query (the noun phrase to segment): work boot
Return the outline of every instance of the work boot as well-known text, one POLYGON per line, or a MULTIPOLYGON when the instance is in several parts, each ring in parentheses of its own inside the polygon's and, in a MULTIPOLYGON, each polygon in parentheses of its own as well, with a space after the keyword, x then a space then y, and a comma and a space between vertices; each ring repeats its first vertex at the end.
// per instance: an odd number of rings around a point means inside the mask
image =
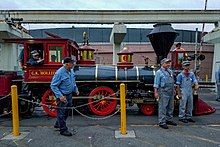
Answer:
POLYGON ((178 120, 184 123, 188 123, 188 120, 186 119, 180 119, 178 120))
POLYGON ((195 123, 195 121, 191 118, 187 119, 188 123, 189 122, 195 123))
POLYGON ((59 126, 55 124, 54 127, 55 129, 59 129, 60 127, 59 126))
POLYGON ((168 128, 167 124, 159 124, 160 127, 164 129, 168 129, 168 128))
POLYGON ((72 133, 67 130, 65 131, 60 132, 61 135, 68 136, 72 136, 72 133))
POLYGON ((56 122, 54 126, 55 129, 60 129, 60 127, 58 123, 56 122))
POLYGON ((176 123, 172 121, 167 121, 165 122, 169 125, 177 126, 177 123, 176 123))

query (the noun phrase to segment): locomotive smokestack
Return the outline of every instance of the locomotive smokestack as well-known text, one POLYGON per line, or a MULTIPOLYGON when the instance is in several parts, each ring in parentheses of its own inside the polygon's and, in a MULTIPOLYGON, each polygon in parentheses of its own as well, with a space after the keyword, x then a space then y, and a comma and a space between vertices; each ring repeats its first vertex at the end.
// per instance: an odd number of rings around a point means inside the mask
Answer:
POLYGON ((168 54, 178 34, 171 26, 171 24, 167 23, 159 23, 154 25, 154 29, 146 36, 149 37, 150 41, 157 56, 157 63, 159 64, 162 59, 167 57, 168 54))

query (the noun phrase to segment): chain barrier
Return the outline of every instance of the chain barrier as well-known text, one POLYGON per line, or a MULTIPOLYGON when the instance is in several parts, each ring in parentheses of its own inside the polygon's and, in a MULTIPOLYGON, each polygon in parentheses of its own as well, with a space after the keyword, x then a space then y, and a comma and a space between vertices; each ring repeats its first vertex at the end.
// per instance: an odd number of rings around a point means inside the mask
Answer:
POLYGON ((10 92, 9 94, 5 96, 0 98, 0 101, 10 96, 11 94, 10 92))
MULTIPOLYGON (((87 115, 80 112, 77 108, 83 107, 92 103, 94 103, 102 100, 105 99, 104 97, 103 99, 99 100, 101 99, 88 103, 84 104, 74 107, 53 107, 56 109, 61 108, 65 109, 69 109, 73 112, 73 110, 74 110, 82 116, 90 119, 97 120, 101 120, 106 119, 113 116, 119 112, 120 110, 121 109, 116 110, 115 113, 112 114, 108 116, 104 117, 92 117, 87 115)), ((33 101, 21 98, 18 99, 20 99, 27 102, 39 105, 40 106, 45 106, 49 108, 54 106, 44 104, 37 102, 33 102, 33 101)), ((118 100, 121 98, 114 98, 118 100)), ((72 113, 72 118, 73 116, 73 115, 72 113)))
MULTIPOLYGON (((20 99, 27 102, 35 104, 40 106, 44 106, 49 107, 47 108, 54 107, 56 109, 61 108, 65 109, 69 109, 73 112, 74 109, 77 113, 86 118, 96 120, 103 120, 111 117, 118 113, 120 110, 120 108, 119 108, 112 114, 105 117, 92 117, 85 114, 84 114, 77 109, 78 108, 86 106, 90 104, 95 103, 99 101, 101 101, 107 98, 109 99, 113 99, 120 100, 120 98, 110 98, 110 96, 117 94, 118 94, 119 91, 117 91, 117 92, 110 95, 106 97, 107 96, 103 96, 103 98, 96 100, 95 101, 80 105, 73 107, 60 107, 48 105, 47 104, 43 104, 38 102, 34 102, 33 100, 29 100, 22 98, 19 97, 19 99, 20 99)), ((95 98, 93 97, 72 97, 75 98, 95 98)), ((73 118, 73 114, 72 112, 72 116, 73 118)))
MULTIPOLYGON (((29 100, 22 98, 18 98, 21 100, 31 103, 41 106, 52 107, 50 106, 52 105, 43 104, 38 102, 36 102, 32 101, 34 100, 29 100)), ((102 99, 95 100, 95 101, 80 105, 79 105, 73 108, 78 108, 91 104, 102 100, 106 98, 102 98, 102 99)), ((55 106, 57 107, 52 106, 57 109, 58 108, 71 109, 74 107, 59 107, 55 106)), ((113 99, 120 100, 120 98, 111 98, 113 99)))
MULTIPOLYGON (((11 111, 9 112, 5 112, 3 109, 3 114, 0 114, 0 118, 7 115, 11 113, 11 111)), ((11 93, 9 93, 9 94, 5 96, 0 98, 0 101, 4 99, 5 99, 11 95, 11 93)))
MULTIPOLYGON (((121 99, 119 98, 113 98, 110 96, 116 95, 120 92, 118 91, 108 96, 103 96, 103 98, 95 100, 96 101, 86 103, 84 104, 73 107, 61 107, 53 106, 45 104, 43 104, 40 102, 34 102, 36 101, 26 99, 19 97, 19 99, 24 101, 30 103, 40 106, 45 106, 49 108, 54 107, 56 109, 61 108, 65 109, 69 109, 73 112, 74 109, 77 113, 86 118, 96 120, 102 120, 107 119, 113 116, 119 112, 120 110, 120 108, 119 108, 112 114, 105 117, 92 117, 88 115, 84 114, 77 109, 79 108, 90 105, 90 104, 98 102, 103 100, 107 98, 107 99, 116 100, 114 99, 119 100, 121 99)), ((95 98, 93 97, 74 97, 72 98, 81 99, 79 98, 83 99, 88 98, 86 99, 91 98, 95 98)), ((0 99, 1 100, 6 98, 10 96, 11 94, 10 92, 9 94, 1 98, 0 99)), ((11 113, 11 110, 10 112, 2 114, 1 116, 0 114, 0 117, 2 117, 11 113)), ((129 101, 128 99, 127 101, 129 101)), ((73 115, 72 116, 73 118, 73 115)))
MULTIPOLYGON (((114 93, 106 97, 104 97, 100 99, 95 100, 95 101, 80 105, 79 105, 73 108, 79 108, 93 103, 103 100, 107 98, 109 99, 113 99, 120 100, 120 98, 111 98, 109 97, 118 93, 117 91, 116 93, 114 93)), ((41 106, 45 106, 49 108, 52 106, 50 105, 44 104, 37 102, 32 101, 34 100, 29 100, 19 97, 19 99, 27 102, 35 104, 41 106)), ((54 107, 57 109, 58 108, 71 109, 74 107, 56 107, 58 106, 54 107)), ((84 98, 95 98, 93 97, 72 97, 77 99, 78 98, 86 99, 84 98)))
POLYGON ((0 118, 7 115, 11 114, 12 111, 8 112, 7 112, 0 115, 0 118))
MULTIPOLYGON (((113 114, 103 117, 92 117, 84 114, 79 111, 80 110, 75 109, 75 107, 73 107, 72 112, 73 112, 73 109, 82 116, 89 119, 96 120, 102 120, 107 119, 117 114, 120 110, 120 108, 116 110, 113 114)), ((72 115, 73 118, 73 113, 72 115)))

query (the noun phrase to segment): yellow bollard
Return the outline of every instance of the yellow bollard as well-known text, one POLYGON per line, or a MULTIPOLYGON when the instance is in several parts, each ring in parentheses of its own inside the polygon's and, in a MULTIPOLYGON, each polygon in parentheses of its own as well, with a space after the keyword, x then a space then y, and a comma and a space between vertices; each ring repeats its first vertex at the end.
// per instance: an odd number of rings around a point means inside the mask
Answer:
POLYGON ((123 83, 121 84, 120 85, 120 99, 121 113, 121 129, 120 127, 121 133, 122 135, 126 135, 126 110, 125 95, 125 84, 123 83))
POLYGON ((11 86, 11 90, 12 104, 12 113, 13 121, 12 119, 13 127, 13 135, 15 136, 19 136, 20 132, 19 131, 19 120, 18 105, 18 100, 17 87, 18 86, 15 85, 11 86))
POLYGON ((208 82, 208 75, 206 73, 205 78, 206 80, 204 81, 208 82))

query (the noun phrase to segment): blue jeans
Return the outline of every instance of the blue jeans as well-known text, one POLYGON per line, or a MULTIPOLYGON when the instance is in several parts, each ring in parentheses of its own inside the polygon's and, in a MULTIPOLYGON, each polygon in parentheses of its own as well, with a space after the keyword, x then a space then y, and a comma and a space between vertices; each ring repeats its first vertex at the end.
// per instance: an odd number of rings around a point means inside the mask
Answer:
POLYGON ((167 124, 166 123, 167 121, 171 121, 172 117, 173 119, 174 103, 174 98, 172 94, 168 95, 170 94, 165 93, 161 93, 161 97, 159 98, 159 102, 158 117, 159 125, 167 124))
POLYGON ((67 109, 64 107, 72 107, 72 94, 67 94, 69 95, 63 95, 65 96, 67 101, 65 102, 63 102, 58 99, 57 100, 57 107, 58 105, 57 114, 57 119, 55 125, 59 126, 60 130, 60 132, 63 132, 69 129, 67 128, 66 124, 66 121, 69 114, 69 110, 71 109, 67 109))
POLYGON ((180 99, 179 110, 179 119, 188 119, 192 117, 193 103, 193 95, 191 90, 187 89, 185 89, 183 93, 182 91, 182 98, 180 99))
POLYGON ((173 87, 172 85, 168 85, 167 83, 167 87, 164 88, 160 88, 159 92, 160 96, 159 101, 158 107, 159 105, 158 112, 158 117, 159 125, 160 125, 166 124, 167 121, 171 121, 172 117, 173 119, 174 104, 173 87))

